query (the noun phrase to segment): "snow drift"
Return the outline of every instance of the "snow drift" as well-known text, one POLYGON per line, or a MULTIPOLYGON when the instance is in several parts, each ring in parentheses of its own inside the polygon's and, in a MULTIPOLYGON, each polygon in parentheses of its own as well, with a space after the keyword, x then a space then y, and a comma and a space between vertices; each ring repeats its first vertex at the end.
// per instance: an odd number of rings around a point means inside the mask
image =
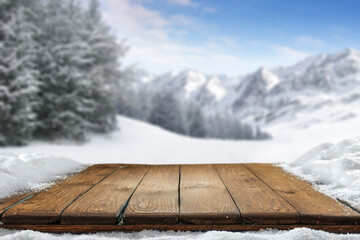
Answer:
POLYGON ((360 137, 355 138, 342 141, 336 144, 330 143, 325 143, 309 151, 292 163, 282 165, 286 170, 311 182, 321 191, 333 197, 341 199, 350 203, 356 207, 360 208, 360 137))
POLYGON ((6 153, 0 153, 0 199, 8 196, 22 190, 42 187, 49 182, 61 177, 66 174, 81 170, 83 165, 74 161, 60 157, 51 157, 46 155, 34 154, 22 154, 18 155, 6 153))

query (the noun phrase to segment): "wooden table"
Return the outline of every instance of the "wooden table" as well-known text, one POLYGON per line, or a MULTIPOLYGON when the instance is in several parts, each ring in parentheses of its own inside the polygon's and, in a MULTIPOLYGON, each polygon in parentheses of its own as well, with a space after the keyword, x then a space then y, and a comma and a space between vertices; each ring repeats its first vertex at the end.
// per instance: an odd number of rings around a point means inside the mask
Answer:
POLYGON ((300 227, 305 227, 339 233, 360 233, 360 215, 358 210, 345 203, 336 200, 317 191, 308 183, 271 164, 230 164, 208 165, 140 165, 118 164, 96 164, 44 190, 17 195, 0 201, 0 228, 17 229, 29 229, 46 232, 55 232, 84 233, 106 231, 116 231, 167 230, 194 231, 224 230, 231 231, 245 231, 272 228, 285 230, 300 227))

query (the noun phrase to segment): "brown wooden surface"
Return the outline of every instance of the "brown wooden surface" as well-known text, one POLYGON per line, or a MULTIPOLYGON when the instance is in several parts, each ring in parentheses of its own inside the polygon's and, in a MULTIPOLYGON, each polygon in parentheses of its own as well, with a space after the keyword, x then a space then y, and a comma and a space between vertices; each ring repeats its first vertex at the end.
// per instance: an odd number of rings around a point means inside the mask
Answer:
MULTIPOLYGON (((228 231, 235 232, 254 231, 274 229, 281 230, 291 230, 297 228, 304 228, 304 227, 316 230, 320 230, 335 233, 340 233, 344 234, 351 233, 360 233, 360 225, 303 225, 299 224, 289 225, 243 225, 239 224, 233 225, 186 225, 182 224, 172 225, 139 225, 133 224, 135 225, 0 225, 0 229, 27 230, 27 229, 36 231, 52 233, 71 233, 75 234, 105 232, 113 232, 117 231, 122 232, 137 232, 145 230, 168 231, 193 231, 197 232, 214 231, 228 231)), ((352 236, 348 236, 350 240, 352 236)))
POLYGON ((249 223, 270 224, 291 224, 300 222, 299 214, 295 208, 293 207, 259 179, 246 168, 242 165, 238 164, 226 164, 222 165, 214 165, 233 198, 241 213, 242 218, 249 223))
POLYGON ((180 174, 181 178, 180 183, 180 219, 183 223, 206 224, 228 224, 240 222, 241 217, 239 211, 234 202, 216 171, 212 165, 181 165, 180 170, 180 174))
POLYGON ((4 212, 6 210, 17 203, 34 195, 37 192, 31 191, 28 192, 16 194, 6 198, 2 199, 0 199, 0 217, 4 212))
POLYGON ((120 168, 81 197, 67 208, 62 214, 60 220, 61 224, 117 224, 119 215, 126 205, 130 197, 146 173, 149 167, 142 165, 126 165, 126 167, 120 168))
MULTIPOLYGON (((29 189, 24 191, 2 199, 0 199, 0 216, 8 209, 21 202, 34 196, 38 193, 55 185, 67 180, 75 175, 79 174, 77 173, 66 174, 65 176, 58 179, 56 179, 49 184, 49 186, 47 186, 41 189, 37 189, 33 190, 29 189)), ((103 166, 107 166, 107 163, 106 165, 103 166)))
POLYGON ((178 203, 179 199, 178 195, 179 179, 179 165, 159 165, 157 166, 151 166, 143 180, 132 197, 125 212, 124 219, 124 224, 176 224, 178 221, 179 211, 179 207, 178 203))
POLYGON ((51 232, 85 233, 107 231, 175 230, 176 231, 204 231, 215 230, 238 231, 252 231, 269 228, 288 230, 298 227, 305 227, 339 233, 360 233, 360 214, 341 203, 313 189, 311 185, 277 167, 267 164, 233 164, 211 165, 167 165, 155 166, 137 165, 93 165, 84 171, 34 195, 17 195, 0 201, 0 207, 6 209, 1 220, 4 224, 0 228, 23 229, 51 232), (125 213, 124 221, 118 224, 125 213))
POLYGON ((268 164, 246 164, 245 166, 253 173, 257 176, 282 197, 298 210, 301 216, 301 222, 305 224, 360 224, 360 215, 356 212, 335 200, 317 191, 308 183, 286 172, 281 168, 268 164))
POLYGON ((21 203, 20 203, 6 211, 3 215, 1 221, 7 224, 41 224, 54 223, 58 222, 61 212, 78 197, 114 171, 120 165, 93 165, 80 173, 54 186, 39 193, 33 197, 21 203))

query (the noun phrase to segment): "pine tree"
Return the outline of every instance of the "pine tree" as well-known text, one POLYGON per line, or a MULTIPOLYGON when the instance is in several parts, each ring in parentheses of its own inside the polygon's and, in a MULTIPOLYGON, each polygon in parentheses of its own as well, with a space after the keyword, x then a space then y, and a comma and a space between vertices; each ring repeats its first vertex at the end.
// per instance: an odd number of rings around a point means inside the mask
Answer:
POLYGON ((87 67, 87 77, 91 83, 89 88, 92 99, 96 102, 95 110, 91 112, 89 118, 93 126, 93 131, 102 132, 108 132, 114 129, 116 125, 116 116, 117 110, 116 101, 116 97, 121 95, 121 90, 124 86, 121 84, 125 78, 123 72, 119 70, 120 68, 118 59, 124 55, 127 50, 123 43, 118 44, 116 37, 110 33, 110 29, 107 25, 103 23, 99 9, 99 5, 97 0, 90 0, 88 8, 84 15, 83 22, 84 26, 81 32, 81 37, 84 44, 86 44, 89 51, 87 56, 89 60, 87 67))
POLYGON ((204 124, 204 118, 201 110, 198 106, 192 105, 191 105, 187 107, 186 121, 188 126, 187 130, 187 134, 190 136, 197 137, 205 137, 206 135, 206 130, 204 124))
POLYGON ((84 54, 81 40, 77 35, 78 25, 76 17, 80 12, 80 8, 75 5, 73 1, 63 1, 49 0, 44 12, 44 20, 41 24, 42 28, 42 34, 39 40, 43 48, 37 62, 40 73, 41 86, 40 91, 41 105, 38 109, 38 113, 40 124, 36 132, 38 137, 54 139, 57 138, 65 138, 83 140, 89 124, 85 117, 86 112, 92 111, 83 105, 91 105, 90 95, 86 93, 89 84, 82 69, 84 62, 84 54))
POLYGON ((33 23, 32 19, 35 15, 32 11, 36 1, 28 0, 2 0, 0 3, 0 97, 0 144, 5 145, 9 144, 14 145, 20 145, 25 143, 32 138, 32 133, 36 126, 36 116, 34 112, 34 108, 37 102, 38 83, 36 79, 38 74, 33 64, 37 51, 37 44, 33 40, 38 30, 33 23))
POLYGON ((159 93, 155 95, 152 101, 152 109, 149 118, 149 122, 162 127, 165 129, 179 133, 185 133, 184 128, 182 122, 180 110, 179 105, 175 98, 170 94, 172 93, 165 92, 159 93))
POLYGON ((97 0, 91 0, 88 9, 83 9, 76 0, 0 0, 0 132, 0 144, 22 144, 33 137, 49 139, 64 138, 70 139, 83 140, 89 131, 98 132, 108 132, 116 127, 116 117, 115 92, 120 92, 123 86, 119 84, 119 79, 124 79, 124 72, 119 70, 118 58, 126 52, 126 47, 122 44, 117 43, 115 36, 110 33, 110 28, 102 22, 97 0))

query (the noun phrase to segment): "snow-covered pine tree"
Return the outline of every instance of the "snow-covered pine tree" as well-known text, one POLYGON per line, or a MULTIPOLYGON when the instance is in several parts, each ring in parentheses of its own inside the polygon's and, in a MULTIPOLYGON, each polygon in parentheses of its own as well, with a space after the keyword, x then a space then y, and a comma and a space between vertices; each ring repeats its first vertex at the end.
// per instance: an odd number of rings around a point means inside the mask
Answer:
POLYGON ((37 43, 33 40, 38 31, 33 22, 34 15, 33 11, 36 4, 36 0, 1 0, 0 3, 0 144, 5 145, 20 145, 25 143, 32 138, 32 133, 36 126, 36 116, 34 112, 34 108, 37 103, 37 99, 38 83, 36 79, 38 74, 33 64, 37 51, 37 43))
POLYGON ((78 17, 82 14, 81 9, 73 0, 65 1, 49 0, 44 11, 43 21, 39 24, 42 28, 42 34, 38 40, 42 47, 42 52, 38 57, 37 65, 40 71, 40 77, 41 85, 39 94, 41 101, 41 105, 38 109, 38 115, 40 123, 37 130, 37 137, 50 139, 61 138, 83 140, 87 132, 92 125, 89 119, 88 115, 95 111, 95 101, 90 91, 91 83, 88 78, 87 73, 89 61, 88 57, 89 51, 83 43, 79 33, 82 27, 78 17))
POLYGON ((183 125, 182 120, 179 104, 175 98, 171 93, 165 92, 159 92, 153 97, 152 104, 152 109, 149 118, 149 122, 162 127, 168 130, 173 131, 179 133, 185 133, 183 125))
POLYGON ((186 107, 186 119, 187 131, 187 135, 195 137, 204 137, 206 136, 206 132, 204 119, 203 114, 200 108, 193 104, 191 104, 186 107))
POLYGON ((89 88, 92 99, 96 104, 94 111, 91 112, 89 118, 93 126, 92 130, 98 132, 108 132, 114 129, 116 125, 116 116, 117 110, 116 101, 119 94, 121 94, 121 90, 124 86, 125 72, 120 70, 120 65, 118 61, 120 57, 124 56, 128 48, 124 44, 124 42, 118 43, 116 37, 110 32, 110 28, 103 22, 99 10, 99 5, 97 0, 90 0, 88 8, 83 17, 83 22, 84 26, 81 30, 81 36, 83 43, 87 45, 89 51, 87 55, 89 62, 87 66, 87 78, 91 83, 89 88))

